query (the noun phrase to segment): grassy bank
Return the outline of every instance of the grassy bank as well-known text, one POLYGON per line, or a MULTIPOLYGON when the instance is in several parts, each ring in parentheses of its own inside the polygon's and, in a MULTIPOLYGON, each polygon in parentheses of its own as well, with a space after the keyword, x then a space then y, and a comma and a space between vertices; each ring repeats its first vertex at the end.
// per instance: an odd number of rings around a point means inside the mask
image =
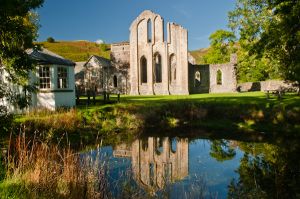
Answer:
POLYGON ((36 43, 51 51, 63 57, 71 60, 75 62, 83 61, 87 61, 90 56, 92 55, 96 55, 107 58, 108 60, 110 57, 110 44, 98 44, 93 42, 85 41, 57 41, 52 43, 46 42, 40 42, 36 43))
POLYGON ((4 172, 5 170, 4 177, 0 179, 0 198, 106 198, 105 196, 109 197, 110 194, 107 188, 107 182, 104 176, 104 161, 100 161, 100 155, 96 153, 95 157, 90 156, 82 157, 77 153, 69 148, 61 148, 57 145, 49 145, 40 141, 39 139, 27 139, 24 134, 23 134, 11 140, 4 159, 0 163, 5 163, 4 172))
MULTIPOLYGON (((127 132, 122 136, 128 136, 131 132, 135 133, 147 128, 155 127, 161 130, 180 127, 197 128, 212 131, 226 131, 231 132, 235 131, 260 132, 271 134, 276 133, 291 133, 298 132, 300 128, 300 97, 293 94, 286 94, 282 100, 275 98, 267 99, 264 93, 256 92, 251 93, 219 94, 203 94, 184 96, 121 96, 121 103, 102 104, 98 104, 91 106, 82 105, 73 110, 60 110, 55 112, 43 111, 36 111, 17 117, 15 121, 16 126, 22 126, 29 132, 39 132, 46 139, 52 139, 67 134, 76 141, 79 137, 87 140, 92 137, 120 134, 127 132)), ((111 101, 115 101, 113 96, 111 101)))
MULTIPOLYGON (((201 137, 220 139, 237 140, 241 137, 250 142, 263 141, 265 137, 276 135, 283 135, 282 139, 276 139, 276 143, 281 142, 287 143, 284 136, 299 136, 300 125, 300 97, 293 94, 288 94, 280 101, 274 97, 267 99, 264 93, 256 92, 252 93, 218 94, 207 94, 183 96, 122 96, 120 104, 116 102, 116 97, 112 95, 110 104, 102 104, 99 97, 96 105, 91 106, 83 105, 85 101, 82 98, 82 104, 75 109, 51 111, 45 110, 37 110, 15 118, 15 128, 13 132, 20 135, 10 140, 4 157, 0 155, 0 197, 7 198, 89 198, 106 196, 112 194, 108 189, 109 184, 105 179, 103 173, 105 164, 101 160, 92 163, 91 159, 82 158, 88 148, 88 142, 93 143, 102 140, 102 145, 113 145, 126 141, 130 142, 141 132, 149 131, 156 136, 168 136, 172 137, 174 132, 179 132, 176 136, 189 137, 190 141, 201 137), (86 148, 80 148, 80 154, 71 148, 74 143, 78 144, 83 143, 86 148), (55 144, 49 141, 55 141, 60 144, 55 144)), ((134 191, 126 189, 127 185, 123 185, 124 194, 129 197, 134 191)), ((139 198, 148 198, 144 196, 139 198)))
POLYGON ((252 93, 220 94, 205 94, 185 96, 179 96, 133 97, 128 97, 124 99, 128 107, 135 108, 135 113, 140 113, 145 126, 158 126, 169 127, 182 126, 202 128, 210 130, 223 131, 221 130, 236 131, 256 131, 268 133, 279 132, 296 132, 299 130, 300 116, 300 97, 293 94, 287 95, 280 101, 275 96, 268 100, 263 92, 254 92, 252 93))

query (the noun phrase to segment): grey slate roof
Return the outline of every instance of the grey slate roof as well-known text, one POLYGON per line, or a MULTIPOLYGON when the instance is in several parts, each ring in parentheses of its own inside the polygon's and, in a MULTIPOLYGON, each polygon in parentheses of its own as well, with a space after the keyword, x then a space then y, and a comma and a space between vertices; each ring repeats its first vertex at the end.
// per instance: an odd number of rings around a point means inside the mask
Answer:
POLYGON ((37 63, 42 65, 46 64, 52 64, 70 66, 75 66, 75 63, 70 60, 64 58, 44 48, 41 49, 43 50, 31 49, 26 50, 27 54, 33 59, 37 61, 37 63))
POLYGON ((92 59, 94 58, 96 62, 97 62, 99 66, 106 67, 110 67, 111 65, 111 64, 110 60, 96 55, 92 55, 84 65, 85 66, 87 66, 92 59))

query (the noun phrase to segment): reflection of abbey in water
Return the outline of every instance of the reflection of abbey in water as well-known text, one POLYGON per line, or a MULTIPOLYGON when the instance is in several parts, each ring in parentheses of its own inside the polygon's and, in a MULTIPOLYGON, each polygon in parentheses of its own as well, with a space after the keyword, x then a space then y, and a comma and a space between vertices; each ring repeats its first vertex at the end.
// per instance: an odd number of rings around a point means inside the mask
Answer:
POLYGON ((156 138, 152 138, 148 138, 134 141, 130 148, 125 145, 120 145, 114 148, 114 157, 132 157, 132 167, 135 179, 139 184, 152 191, 154 191, 163 188, 166 182, 173 182, 177 180, 181 180, 188 175, 188 139, 182 139, 176 138, 172 139, 166 138, 156 138))

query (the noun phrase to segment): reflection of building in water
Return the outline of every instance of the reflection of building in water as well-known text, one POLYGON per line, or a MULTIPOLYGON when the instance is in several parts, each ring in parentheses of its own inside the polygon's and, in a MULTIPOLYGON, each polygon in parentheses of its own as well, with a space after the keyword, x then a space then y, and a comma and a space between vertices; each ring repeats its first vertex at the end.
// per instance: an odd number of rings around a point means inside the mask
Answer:
POLYGON ((151 137, 153 138, 148 138, 134 141, 131 147, 131 151, 126 145, 120 145, 115 148, 114 153, 114 157, 129 157, 131 154, 132 161, 132 165, 134 176, 138 183, 142 185, 149 190, 154 191, 160 189, 164 187, 165 183, 172 182, 182 179, 188 175, 188 139, 182 139, 176 138, 172 139, 166 138, 155 138, 151 137))
POLYGON ((113 156, 116 157, 126 157, 130 158, 132 153, 131 152, 131 147, 130 147, 125 144, 121 144, 117 146, 116 146, 113 151, 113 156))

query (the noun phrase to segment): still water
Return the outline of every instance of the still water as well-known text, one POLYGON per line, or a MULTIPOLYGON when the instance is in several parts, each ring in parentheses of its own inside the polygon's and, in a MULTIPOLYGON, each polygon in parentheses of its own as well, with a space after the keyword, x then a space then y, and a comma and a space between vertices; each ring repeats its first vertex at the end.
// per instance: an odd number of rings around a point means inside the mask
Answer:
POLYGON ((125 143, 114 146, 110 146, 102 147, 89 153, 82 154, 85 156, 100 157, 101 161, 106 163, 104 169, 109 188, 115 198, 124 197, 124 194, 132 198, 296 198, 300 197, 300 178, 299 141, 296 140, 278 139, 272 142, 249 142, 221 139, 209 139, 173 137, 144 137, 129 143, 125 143))

